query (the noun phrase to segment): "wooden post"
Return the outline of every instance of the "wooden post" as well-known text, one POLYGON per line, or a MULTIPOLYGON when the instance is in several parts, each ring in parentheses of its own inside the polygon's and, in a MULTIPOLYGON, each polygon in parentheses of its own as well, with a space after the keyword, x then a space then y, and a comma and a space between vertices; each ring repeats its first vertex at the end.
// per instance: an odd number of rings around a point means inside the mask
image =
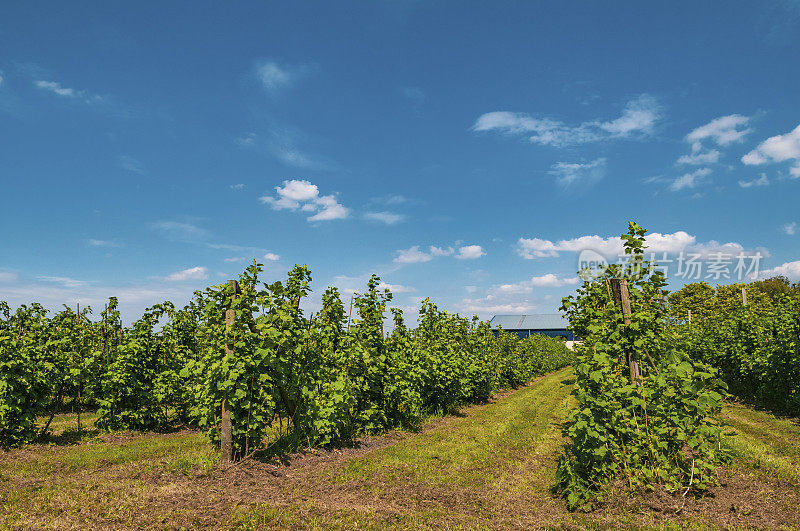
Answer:
MULTIPOLYGON (((220 441, 221 461, 224 464, 230 464, 233 460, 233 451, 232 428, 229 405, 226 395, 222 401, 220 441)), ((226 312, 225 325, 226 330, 230 329, 234 324, 235 314, 234 306, 238 289, 238 284, 236 280, 230 280, 226 283, 232 288, 231 305, 226 312)), ((233 356, 234 353, 232 344, 228 343, 225 346, 225 352, 226 356, 233 356)))
MULTIPOLYGON (((624 325, 627 327, 631 324, 631 306, 630 295, 626 279, 615 279, 611 280, 612 289, 615 300, 619 303, 622 308, 624 325)), ((636 383, 640 375, 638 364, 635 352, 630 351, 626 353, 628 359, 630 379, 632 383, 636 383)))
POLYGON ((742 304, 743 306, 747 306, 747 295, 746 288, 744 287, 741 288, 742 296, 742 304))
POLYGON ((691 325, 692 319, 692 313, 690 308, 688 311, 688 324, 691 325))

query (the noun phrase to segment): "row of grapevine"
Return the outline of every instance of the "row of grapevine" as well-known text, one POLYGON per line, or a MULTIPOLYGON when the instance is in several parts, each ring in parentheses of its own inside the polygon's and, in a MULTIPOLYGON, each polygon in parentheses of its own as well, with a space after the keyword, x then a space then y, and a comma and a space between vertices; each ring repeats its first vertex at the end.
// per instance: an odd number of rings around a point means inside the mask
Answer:
POLYGON ((557 471, 557 488, 571 509, 593 507, 615 484, 632 491, 660 486, 674 492, 702 491, 717 482, 717 467, 729 458, 720 444, 722 427, 718 417, 726 391, 716 369, 682 349, 672 333, 665 277, 644 260, 645 229, 629 222, 629 232, 622 235, 625 251, 631 258, 626 266, 610 265, 595 278, 584 282, 575 295, 564 299, 562 308, 567 312, 574 332, 585 340, 577 350, 575 397, 578 405, 570 413, 563 429, 568 441, 557 471))
POLYGON ((800 289, 781 278, 741 285, 712 287, 702 284, 690 284, 670 296, 671 311, 675 317, 674 327, 676 339, 694 358, 702 360, 716 367, 734 395, 780 413, 795 416, 800 415, 800 289), (749 296, 747 306, 743 306, 740 296, 743 287, 749 296), (690 323, 685 317, 691 310, 694 317, 690 323))
POLYGON ((384 333, 384 319, 392 293, 378 289, 379 279, 373 275, 365 291, 354 299, 357 316, 351 323, 335 287, 324 292, 321 311, 306 317, 299 304, 310 292, 310 273, 305 266, 295 266, 285 282, 259 283, 260 265, 254 263, 239 277, 238 289, 231 284, 208 287, 181 310, 168 302, 154 306, 129 327, 122 327, 114 298, 96 321, 90 318, 91 309, 65 309, 50 318, 40 305, 22 306, 15 311, 0 302, 0 446, 7 447, 28 443, 46 434, 51 416, 67 407, 97 410, 96 427, 105 430, 165 429, 179 425, 198 425, 219 445, 222 403, 231 417, 234 457, 240 458, 264 447, 268 431, 278 428, 285 442, 321 445, 397 427, 415 427, 428 413, 449 411, 463 404, 484 400, 502 388, 517 386, 540 374, 572 363, 572 355, 560 340, 538 337, 522 340, 507 334, 494 335, 486 323, 441 311, 430 300, 423 301, 417 328, 407 328, 398 309, 392 309, 395 327, 391 333, 384 333))

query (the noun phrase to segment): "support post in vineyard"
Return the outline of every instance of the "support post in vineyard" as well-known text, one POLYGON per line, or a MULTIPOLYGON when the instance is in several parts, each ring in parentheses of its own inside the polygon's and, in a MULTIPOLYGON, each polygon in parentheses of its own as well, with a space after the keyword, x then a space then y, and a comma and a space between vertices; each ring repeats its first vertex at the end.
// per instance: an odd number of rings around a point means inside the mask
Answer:
MULTIPOLYGON (((222 399, 221 423, 220 440, 221 461, 224 465, 233 462, 233 447, 232 426, 227 396, 222 399)), ((229 280, 228 284, 232 289, 231 300, 231 304, 226 312, 225 325, 226 330, 230 329, 234 324, 235 314, 234 306, 238 289, 238 284, 236 280, 229 280)), ((225 349, 226 356, 233 356, 233 345, 226 342, 225 349)))
MULTIPOLYGON (((621 279, 615 278, 611 280, 611 285, 615 301, 621 306, 623 314, 623 320, 626 327, 631 324, 631 308, 630 295, 626 279, 621 279)), ((635 352, 629 350, 626 354, 628 360, 631 383, 636 383, 640 375, 639 368, 635 352)))
POLYGON ((744 287, 741 288, 742 296, 742 304, 743 306, 747 306, 747 295, 746 288, 744 287))

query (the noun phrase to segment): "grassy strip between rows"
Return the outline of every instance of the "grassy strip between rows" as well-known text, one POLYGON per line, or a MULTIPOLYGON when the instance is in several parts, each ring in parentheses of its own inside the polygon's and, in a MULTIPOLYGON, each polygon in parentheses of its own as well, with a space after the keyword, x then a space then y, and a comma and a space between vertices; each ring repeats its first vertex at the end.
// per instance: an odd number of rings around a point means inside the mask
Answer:
MULTIPOLYGON (((216 457, 202 434, 186 431, 169 434, 116 433, 102 436, 89 430, 76 436, 77 444, 67 444, 57 433, 54 444, 32 446, 0 455, 0 528, 45 528, 216 527, 253 529, 274 528, 345 528, 440 527, 491 528, 557 526, 602 527, 613 524, 662 528, 692 526, 698 528, 714 527, 702 521, 660 521, 657 516, 643 519, 641 515, 598 512, 586 515, 566 513, 562 503, 549 492, 561 446, 560 424, 571 406, 572 372, 569 368, 552 373, 515 392, 504 394, 492 403, 465 409, 464 414, 434 420, 420 433, 400 437, 400 442, 306 471, 287 469, 288 475, 265 499, 254 501, 244 494, 237 500, 236 486, 211 481, 221 472, 215 471, 216 457), (186 494, 201 503, 172 504, 186 494), (210 507, 217 502, 216 514, 210 507)), ((736 435, 726 439, 735 454, 737 472, 781 480, 800 490, 800 425, 739 405, 729 405, 723 415, 736 435)), ((54 429, 71 433, 75 428, 73 415, 56 418, 54 429)))

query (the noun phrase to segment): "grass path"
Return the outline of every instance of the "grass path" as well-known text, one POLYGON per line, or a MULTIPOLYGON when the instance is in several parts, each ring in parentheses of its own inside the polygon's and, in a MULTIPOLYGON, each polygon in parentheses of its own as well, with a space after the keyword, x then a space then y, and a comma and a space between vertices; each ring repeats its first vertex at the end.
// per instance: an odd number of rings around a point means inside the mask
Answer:
POLYGON ((248 461, 224 470, 216 465, 216 457, 202 435, 188 430, 170 434, 73 434, 69 415, 55 419, 54 425, 65 431, 52 439, 53 445, 38 445, 0 454, 0 528, 33 529, 225 528, 230 529, 304 528, 313 529, 468 528, 512 529, 552 527, 599 528, 622 526, 641 528, 791 527, 800 521, 800 424, 737 405, 728 406, 723 414, 736 435, 726 441, 738 458, 724 496, 699 502, 691 510, 666 512, 643 499, 626 499, 590 514, 572 514, 549 492, 562 443, 560 425, 572 405, 573 371, 565 369, 540 378, 520 389, 499 395, 491 403, 465 408, 460 414, 430 421, 419 433, 397 432, 361 439, 356 447, 291 456, 283 463, 248 461))

